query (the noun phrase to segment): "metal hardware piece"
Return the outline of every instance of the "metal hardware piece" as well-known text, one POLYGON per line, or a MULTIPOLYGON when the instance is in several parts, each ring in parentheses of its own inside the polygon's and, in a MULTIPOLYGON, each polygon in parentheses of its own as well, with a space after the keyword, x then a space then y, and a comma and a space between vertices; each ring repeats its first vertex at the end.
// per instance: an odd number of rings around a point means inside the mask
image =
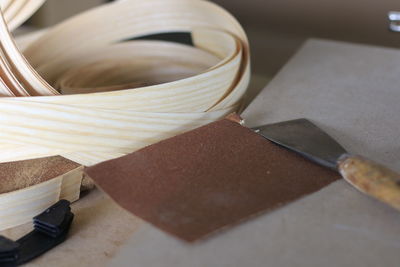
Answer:
POLYGON ((331 137, 307 119, 298 119, 253 128, 258 134, 271 141, 288 149, 292 150, 317 163, 332 169, 337 170, 337 161, 342 155, 347 153, 345 149, 331 137))
POLYGON ((400 32, 400 12, 396 11, 391 11, 388 13, 388 17, 390 22, 389 29, 394 32, 400 32))

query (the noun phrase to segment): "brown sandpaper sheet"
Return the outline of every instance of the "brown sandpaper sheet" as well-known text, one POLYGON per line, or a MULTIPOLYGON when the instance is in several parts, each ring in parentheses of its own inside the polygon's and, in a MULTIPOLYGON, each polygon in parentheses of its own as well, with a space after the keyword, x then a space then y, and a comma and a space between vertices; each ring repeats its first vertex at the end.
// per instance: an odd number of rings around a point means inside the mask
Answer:
POLYGON ((250 216, 276 208, 318 190, 341 177, 335 172, 315 164, 268 141, 251 130, 233 121, 225 119, 194 130, 147 147, 129 155, 99 164, 86 169, 86 173, 94 180, 96 184, 121 206, 132 213, 157 227, 186 241, 195 241, 227 226, 237 223, 250 216))

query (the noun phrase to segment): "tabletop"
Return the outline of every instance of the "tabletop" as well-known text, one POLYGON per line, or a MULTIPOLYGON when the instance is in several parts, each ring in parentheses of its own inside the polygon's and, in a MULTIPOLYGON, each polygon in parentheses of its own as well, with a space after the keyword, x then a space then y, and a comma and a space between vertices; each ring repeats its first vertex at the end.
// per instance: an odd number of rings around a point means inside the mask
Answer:
MULTIPOLYGON (((362 194, 341 179, 317 192, 274 211, 258 216, 202 242, 191 244, 184 243, 144 222, 123 210, 99 190, 94 190, 72 206, 76 216, 69 239, 58 247, 30 264, 32 266, 147 266, 196 267, 205 266, 214 267, 309 266, 377 266, 398 267, 400 260, 400 213, 362 194)), ((363 154, 400 172, 400 87, 400 50, 312 39, 308 41, 242 114, 248 126, 252 126, 305 117, 309 119, 328 132, 352 153, 363 154)), ((2 233, 15 238, 30 229, 27 225, 2 233)))

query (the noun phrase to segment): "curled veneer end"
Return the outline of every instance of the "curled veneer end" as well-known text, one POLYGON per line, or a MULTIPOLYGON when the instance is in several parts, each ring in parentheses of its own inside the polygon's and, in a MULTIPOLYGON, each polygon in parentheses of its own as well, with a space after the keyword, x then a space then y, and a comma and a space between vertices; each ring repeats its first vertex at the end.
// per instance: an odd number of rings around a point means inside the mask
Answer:
POLYGON ((242 117, 235 112, 233 113, 232 113, 225 117, 225 119, 227 119, 234 122, 241 124, 239 125, 244 125, 245 121, 242 117))

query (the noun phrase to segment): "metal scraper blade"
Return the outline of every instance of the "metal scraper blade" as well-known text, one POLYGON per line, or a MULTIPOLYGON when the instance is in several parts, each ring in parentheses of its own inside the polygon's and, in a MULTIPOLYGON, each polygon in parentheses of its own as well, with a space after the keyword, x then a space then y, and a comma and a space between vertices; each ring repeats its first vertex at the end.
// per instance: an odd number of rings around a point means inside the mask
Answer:
POLYGON ((337 170, 337 161, 343 154, 347 153, 345 149, 331 137, 307 119, 298 119, 252 128, 258 133, 267 139, 288 149, 292 150, 317 163, 335 170, 337 170))

